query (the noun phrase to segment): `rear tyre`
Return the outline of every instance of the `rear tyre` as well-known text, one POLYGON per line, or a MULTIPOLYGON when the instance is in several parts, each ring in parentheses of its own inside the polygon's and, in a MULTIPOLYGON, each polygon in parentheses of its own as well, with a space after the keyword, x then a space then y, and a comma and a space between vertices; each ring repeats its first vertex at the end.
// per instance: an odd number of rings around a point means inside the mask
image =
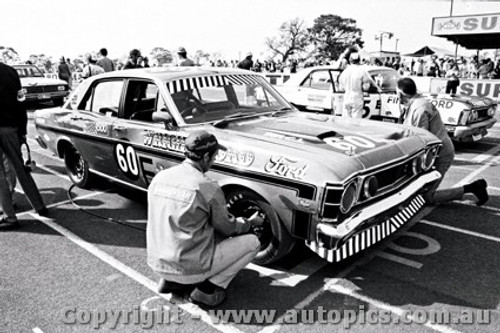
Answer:
POLYGON ((66 171, 69 177, 74 184, 81 188, 88 188, 90 184, 92 179, 88 164, 74 147, 68 147, 65 151, 64 155, 64 159, 66 171))
POLYGON ((226 196, 229 212, 237 217, 249 217, 257 211, 266 218, 263 225, 259 228, 255 228, 253 232, 257 235, 261 243, 261 247, 256 257, 253 262, 260 265, 264 265, 269 264, 285 256, 292 248, 295 242, 292 237, 281 223, 275 211, 270 204, 265 201, 262 197, 248 190, 242 189, 237 189, 229 192, 226 196))

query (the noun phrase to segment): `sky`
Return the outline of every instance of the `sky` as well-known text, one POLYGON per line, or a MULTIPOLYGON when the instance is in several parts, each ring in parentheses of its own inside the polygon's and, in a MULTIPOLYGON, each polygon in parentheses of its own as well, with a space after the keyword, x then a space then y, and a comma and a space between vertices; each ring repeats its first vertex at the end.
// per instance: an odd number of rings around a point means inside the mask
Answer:
MULTIPOLYGON (((452 8, 454 15, 500 13, 500 1, 431 0, 128 0, 2 0, 0 12, 0 46, 13 47, 24 61, 31 54, 47 54, 58 60, 61 56, 73 58, 89 52, 97 52, 101 47, 106 47, 111 58, 125 57, 130 49, 137 48, 147 55, 153 47, 163 47, 169 50, 175 50, 182 46, 186 48, 189 56, 199 49, 212 54, 218 52, 227 60, 243 58, 247 52, 252 52, 255 59, 265 59, 268 54, 264 39, 278 35, 280 24, 295 18, 302 18, 308 26, 312 26, 314 19, 322 15, 333 14, 356 20, 357 27, 362 28, 366 51, 380 51, 380 42, 373 37, 383 31, 394 33, 393 39, 383 38, 383 50, 410 53, 428 44, 455 52, 455 45, 445 39, 431 36, 432 17, 449 16, 452 8)), ((466 49, 459 48, 459 52, 467 53, 466 49)))

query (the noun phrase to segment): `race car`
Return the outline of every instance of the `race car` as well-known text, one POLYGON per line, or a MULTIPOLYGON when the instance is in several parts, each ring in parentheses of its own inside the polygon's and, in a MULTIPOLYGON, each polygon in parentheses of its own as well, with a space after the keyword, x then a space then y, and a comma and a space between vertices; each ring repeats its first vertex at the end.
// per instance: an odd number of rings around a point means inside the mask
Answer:
POLYGON ((31 103, 37 103, 52 102, 54 106, 62 106, 64 103, 64 98, 69 95, 70 89, 67 82, 59 79, 49 78, 45 77, 43 73, 34 65, 28 65, 20 64, 11 66, 16 69, 16 70, 20 78, 22 87, 25 91, 26 102, 31 103))
MULTIPOLYGON (((333 114, 342 115, 343 93, 338 83, 338 78, 341 72, 336 66, 316 66, 301 70, 282 85, 276 87, 279 92, 300 110, 333 114)), ((457 96, 423 93, 440 112, 450 137, 456 141, 478 141, 487 134, 487 129, 491 128, 496 122, 495 115, 497 103, 492 99, 483 97, 457 96)), ((364 118, 389 122, 397 122, 400 115, 400 103, 396 93, 396 84, 400 76, 397 71, 391 68, 376 66, 365 66, 368 72, 382 90, 380 94, 373 85, 367 89, 364 95, 364 118)))
POLYGON ((218 181, 226 196, 229 210, 236 216, 248 217, 257 211, 265 216, 264 227, 254 230, 262 244, 255 263, 268 264, 286 255, 296 242, 305 242, 311 249, 330 262, 337 262, 364 250, 393 233, 418 214, 425 204, 422 194, 441 177, 432 167, 441 145, 435 136, 421 129, 358 119, 349 119, 300 112, 287 102, 260 74, 238 69, 212 69, 178 67, 166 68, 134 69, 107 73, 91 77, 80 84, 61 108, 36 110, 35 117, 38 144, 63 159, 70 179, 80 187, 89 187, 97 175, 124 185, 146 191, 151 180, 159 171, 181 163, 184 158, 184 140, 191 131, 203 129, 214 134, 228 150, 219 152, 208 176, 218 181))

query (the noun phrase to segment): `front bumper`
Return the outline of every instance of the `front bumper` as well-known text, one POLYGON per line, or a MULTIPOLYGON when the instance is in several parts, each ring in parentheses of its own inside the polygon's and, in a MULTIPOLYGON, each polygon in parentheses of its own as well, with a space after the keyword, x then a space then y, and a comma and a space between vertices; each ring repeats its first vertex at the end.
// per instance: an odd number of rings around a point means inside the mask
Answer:
POLYGON ((385 238, 394 232, 410 220, 423 208, 425 201, 418 193, 423 187, 440 179, 442 175, 437 171, 433 171, 419 178, 400 191, 380 201, 357 212, 349 219, 339 225, 335 225, 324 223, 318 223, 316 231, 316 241, 306 242, 306 245, 320 256, 330 262, 338 262, 367 248, 385 238), (396 209, 395 213, 390 217, 385 217, 379 222, 366 227, 365 222, 383 214, 396 209))
POLYGON ((490 118, 479 122, 464 126, 454 126, 446 125, 451 138, 458 141, 462 141, 466 142, 475 141, 479 140, 487 134, 487 129, 491 128, 495 124, 497 120, 494 118, 490 118))
POLYGON ((26 94, 26 101, 30 102, 39 101, 45 101, 59 98, 63 98, 69 95, 69 91, 57 91, 59 92, 54 92, 34 93, 30 93, 26 94))

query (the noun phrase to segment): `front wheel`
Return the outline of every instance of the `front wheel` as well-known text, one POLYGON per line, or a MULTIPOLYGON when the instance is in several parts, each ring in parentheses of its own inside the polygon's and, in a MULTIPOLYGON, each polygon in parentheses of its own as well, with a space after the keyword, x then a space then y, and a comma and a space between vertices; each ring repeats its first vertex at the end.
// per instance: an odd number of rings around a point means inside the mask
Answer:
POLYGON ((285 256, 292 248, 294 244, 293 238, 281 223, 275 211, 270 204, 265 201, 262 197, 250 191, 243 189, 237 189, 229 192, 226 196, 229 212, 235 216, 248 218, 253 215, 257 210, 265 219, 264 224, 254 230, 261 243, 260 249, 253 263, 261 265, 269 264, 285 256))
POLYGON ((86 162, 77 150, 73 147, 68 147, 65 151, 64 155, 64 159, 66 171, 69 177, 74 184, 81 188, 88 188, 91 182, 91 174, 90 174, 88 162, 86 162))

